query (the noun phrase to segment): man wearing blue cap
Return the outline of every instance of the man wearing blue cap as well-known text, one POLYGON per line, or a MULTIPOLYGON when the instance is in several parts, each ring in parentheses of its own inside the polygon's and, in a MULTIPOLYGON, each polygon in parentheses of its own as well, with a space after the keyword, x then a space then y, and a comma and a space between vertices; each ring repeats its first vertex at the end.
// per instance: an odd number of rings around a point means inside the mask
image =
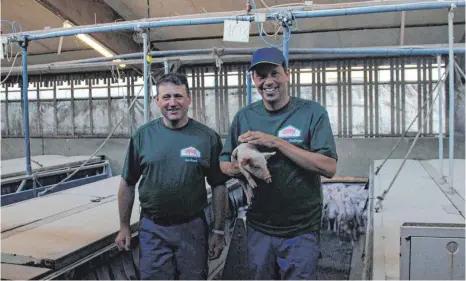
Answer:
POLYGON ((319 236, 322 210, 321 175, 330 178, 334 176, 336 169, 337 156, 335 143, 327 111, 319 104, 313 101, 288 96, 289 72, 282 52, 275 48, 262 48, 254 52, 250 68, 255 86, 262 99, 239 110, 233 120, 223 149, 220 155, 220 166, 223 172, 233 177, 242 177, 238 166, 230 161, 232 152, 240 143, 252 143, 262 152, 277 152, 267 161, 272 180, 270 184, 256 178, 257 187, 253 190, 254 196, 247 212, 248 270, 251 279, 316 279, 317 261, 320 253, 319 236))

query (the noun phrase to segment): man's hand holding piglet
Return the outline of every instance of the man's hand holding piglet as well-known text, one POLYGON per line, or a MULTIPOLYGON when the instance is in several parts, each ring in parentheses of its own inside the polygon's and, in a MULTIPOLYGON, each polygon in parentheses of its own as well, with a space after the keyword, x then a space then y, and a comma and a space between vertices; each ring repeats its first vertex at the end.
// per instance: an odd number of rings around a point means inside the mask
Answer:
POLYGON ((249 131, 239 136, 238 140, 242 143, 252 143, 250 144, 265 146, 271 148, 277 148, 281 142, 285 141, 284 140, 280 138, 276 137, 272 135, 257 131, 249 131))

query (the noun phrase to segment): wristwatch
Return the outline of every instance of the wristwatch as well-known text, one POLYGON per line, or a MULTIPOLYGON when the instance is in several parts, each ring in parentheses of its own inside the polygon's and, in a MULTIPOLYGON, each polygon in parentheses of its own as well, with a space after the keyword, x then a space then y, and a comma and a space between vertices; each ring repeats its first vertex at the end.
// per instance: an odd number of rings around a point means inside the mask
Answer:
POLYGON ((212 232, 220 235, 225 235, 225 232, 221 230, 213 229, 212 232))

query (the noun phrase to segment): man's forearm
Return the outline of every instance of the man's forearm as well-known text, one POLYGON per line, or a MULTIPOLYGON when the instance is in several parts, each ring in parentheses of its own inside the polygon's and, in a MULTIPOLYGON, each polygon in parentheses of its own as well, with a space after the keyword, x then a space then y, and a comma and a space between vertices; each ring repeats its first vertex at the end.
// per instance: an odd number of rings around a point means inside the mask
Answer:
POLYGON ((293 161, 300 166, 304 168, 318 173, 323 175, 328 178, 332 178, 336 172, 336 160, 334 159, 318 153, 315 153, 304 150, 284 140, 281 140, 277 142, 276 146, 282 153, 293 161))
POLYGON ((120 221, 120 226, 130 227, 130 221, 135 195, 135 187, 128 185, 125 179, 121 179, 119 188, 118 197, 118 201, 120 221))
POLYGON ((227 208, 228 198, 228 194, 227 189, 225 185, 220 185, 212 188, 212 199, 214 218, 213 228, 217 230, 223 230, 224 228, 225 221, 227 208))

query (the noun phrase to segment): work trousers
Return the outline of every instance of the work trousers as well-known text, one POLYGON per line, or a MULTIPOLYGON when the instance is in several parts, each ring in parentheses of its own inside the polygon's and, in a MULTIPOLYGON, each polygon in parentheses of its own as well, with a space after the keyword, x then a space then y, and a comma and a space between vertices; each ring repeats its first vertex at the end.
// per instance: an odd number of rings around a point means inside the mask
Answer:
POLYGON ((317 264, 320 252, 320 246, 319 235, 315 232, 307 233, 290 238, 284 238, 271 236, 253 229, 247 226, 248 277, 253 280, 313 280, 317 279, 317 264))
POLYGON ((205 217, 198 217, 184 223, 170 225, 158 224, 143 215, 139 225, 140 265, 140 280, 206 280, 208 273, 208 232, 205 217))

